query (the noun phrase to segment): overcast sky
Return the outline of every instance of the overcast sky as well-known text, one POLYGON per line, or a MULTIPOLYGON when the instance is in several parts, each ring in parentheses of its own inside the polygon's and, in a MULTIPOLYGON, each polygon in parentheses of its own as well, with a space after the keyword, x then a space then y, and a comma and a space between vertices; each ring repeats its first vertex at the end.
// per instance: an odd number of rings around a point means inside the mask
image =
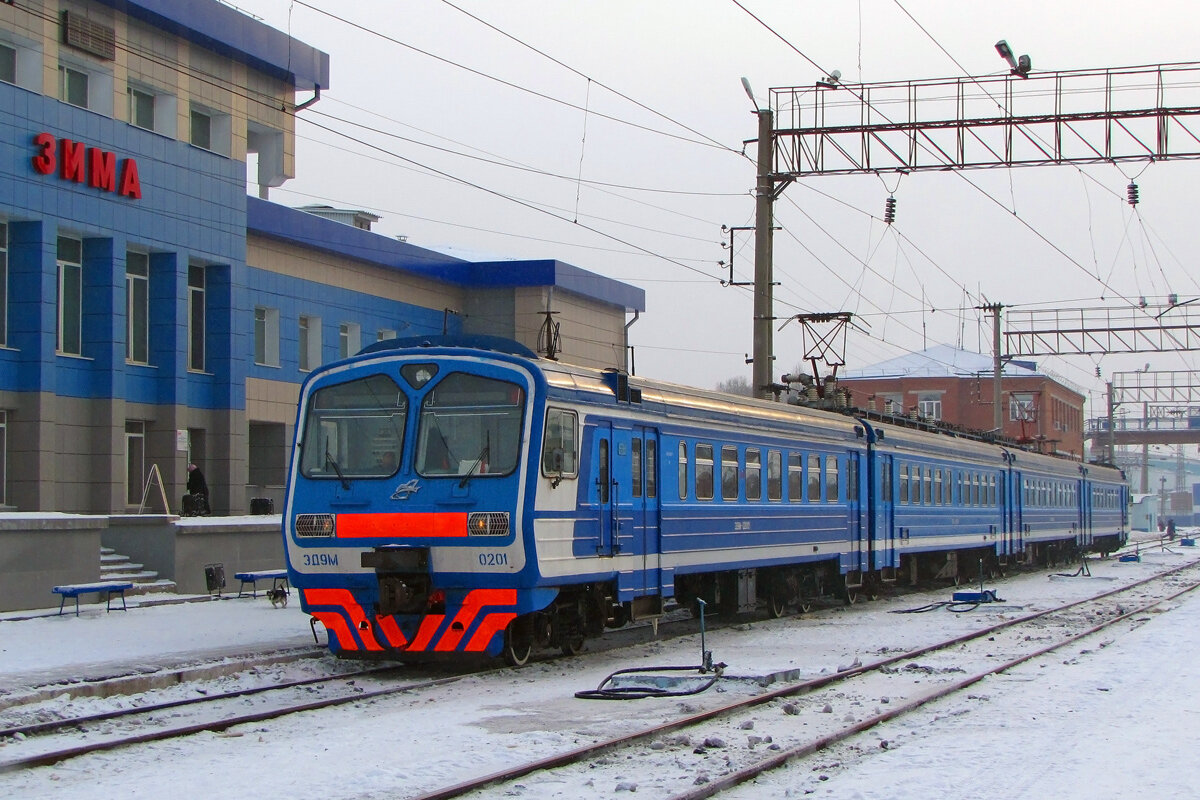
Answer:
MULTIPOLYGON (((1072 70, 1191 61, 1200 55, 1200 7, 1187 0, 975 3, 944 0, 864 0, 836 3, 801 0, 503 0, 402 0, 238 0, 237 6, 331 55, 331 86, 297 123, 297 177, 270 195, 288 206, 317 202, 369 210, 382 216, 375 230, 465 258, 553 258, 645 288, 648 309, 631 329, 638 374, 701 386, 750 372, 752 300, 747 289, 722 287, 722 226, 753 226, 754 150, 756 116, 739 80, 744 75, 764 102, 772 87, 811 86, 829 70, 840 70, 844 83, 1004 74, 1008 69, 993 47, 1001 37, 1032 58, 1034 70, 1072 70)), ((847 368, 858 368, 941 342, 990 353, 990 327, 973 307, 986 300, 1020 308, 1077 308, 1197 296, 1196 162, 1173 161, 1099 166, 804 178, 786 188, 776 207, 776 317, 803 312, 851 311, 864 329, 847 337, 847 368), (883 225, 884 201, 893 191, 898 202, 895 226, 883 225), (1125 201, 1126 186, 1135 176, 1141 192, 1136 214, 1125 201)), ((1115 369, 1192 370, 1197 360, 1186 353, 1041 359, 1045 366, 1100 400, 1115 369)), ((798 364, 804 344, 794 323, 776 334, 776 376, 798 364)), ((743 235, 734 240, 736 280, 752 279, 753 240, 743 235)), ((1102 98, 1072 97, 1075 110, 1102 110, 1102 98)))

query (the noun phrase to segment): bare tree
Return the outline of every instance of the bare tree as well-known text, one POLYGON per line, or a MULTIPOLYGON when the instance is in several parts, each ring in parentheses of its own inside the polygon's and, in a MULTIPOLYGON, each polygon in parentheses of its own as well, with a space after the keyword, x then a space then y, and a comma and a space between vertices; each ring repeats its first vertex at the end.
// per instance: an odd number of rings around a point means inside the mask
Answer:
POLYGON ((717 391, 744 396, 753 396, 752 386, 750 380, 743 376, 737 376, 719 382, 715 387, 717 391))

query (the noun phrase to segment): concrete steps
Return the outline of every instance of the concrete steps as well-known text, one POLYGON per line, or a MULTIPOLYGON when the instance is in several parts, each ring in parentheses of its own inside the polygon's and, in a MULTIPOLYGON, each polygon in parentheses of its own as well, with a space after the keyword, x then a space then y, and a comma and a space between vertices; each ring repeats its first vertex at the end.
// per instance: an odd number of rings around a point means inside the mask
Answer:
POLYGON ((107 581, 126 581, 134 584, 133 588, 127 591, 127 594, 144 594, 174 591, 176 586, 174 581, 159 578, 157 571, 145 570, 143 564, 132 562, 128 556, 117 553, 111 548, 101 547, 100 560, 101 579, 107 581))

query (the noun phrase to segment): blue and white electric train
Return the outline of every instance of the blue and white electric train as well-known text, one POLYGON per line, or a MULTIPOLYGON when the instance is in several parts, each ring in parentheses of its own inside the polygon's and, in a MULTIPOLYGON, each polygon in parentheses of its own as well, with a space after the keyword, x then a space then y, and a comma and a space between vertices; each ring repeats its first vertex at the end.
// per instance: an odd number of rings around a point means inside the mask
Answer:
POLYGON ((694 389, 544 360, 517 343, 488 336, 385 341, 313 372, 302 386, 283 517, 289 573, 307 611, 327 628, 331 650, 344 655, 406 658, 420 654, 485 653, 523 664, 533 647, 550 646, 572 653, 605 628, 661 614, 668 598, 687 605, 700 597, 720 610, 743 610, 760 603, 774 616, 823 594, 854 595, 892 581, 971 578, 1009 563, 1061 560, 1084 550, 1112 551, 1126 541, 1127 488, 1118 470, 854 416, 694 389))

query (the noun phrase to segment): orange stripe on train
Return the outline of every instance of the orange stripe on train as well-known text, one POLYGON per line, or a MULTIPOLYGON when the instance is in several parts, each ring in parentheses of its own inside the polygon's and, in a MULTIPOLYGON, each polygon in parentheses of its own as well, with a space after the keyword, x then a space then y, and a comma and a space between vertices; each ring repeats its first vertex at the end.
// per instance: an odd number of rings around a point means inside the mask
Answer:
POLYGON ((409 513, 385 513, 337 514, 336 531, 338 538, 403 537, 455 538, 467 536, 467 512, 413 512, 409 513))
MULTIPOLYGON (((372 651, 381 651, 385 649, 379 644, 374 635, 372 627, 368 622, 362 606, 355 600, 351 592, 345 589, 314 589, 305 589, 305 599, 309 605, 337 606, 344 609, 361 637, 366 649, 372 651)), ((327 622, 322 617, 318 616, 322 623, 327 622)))

